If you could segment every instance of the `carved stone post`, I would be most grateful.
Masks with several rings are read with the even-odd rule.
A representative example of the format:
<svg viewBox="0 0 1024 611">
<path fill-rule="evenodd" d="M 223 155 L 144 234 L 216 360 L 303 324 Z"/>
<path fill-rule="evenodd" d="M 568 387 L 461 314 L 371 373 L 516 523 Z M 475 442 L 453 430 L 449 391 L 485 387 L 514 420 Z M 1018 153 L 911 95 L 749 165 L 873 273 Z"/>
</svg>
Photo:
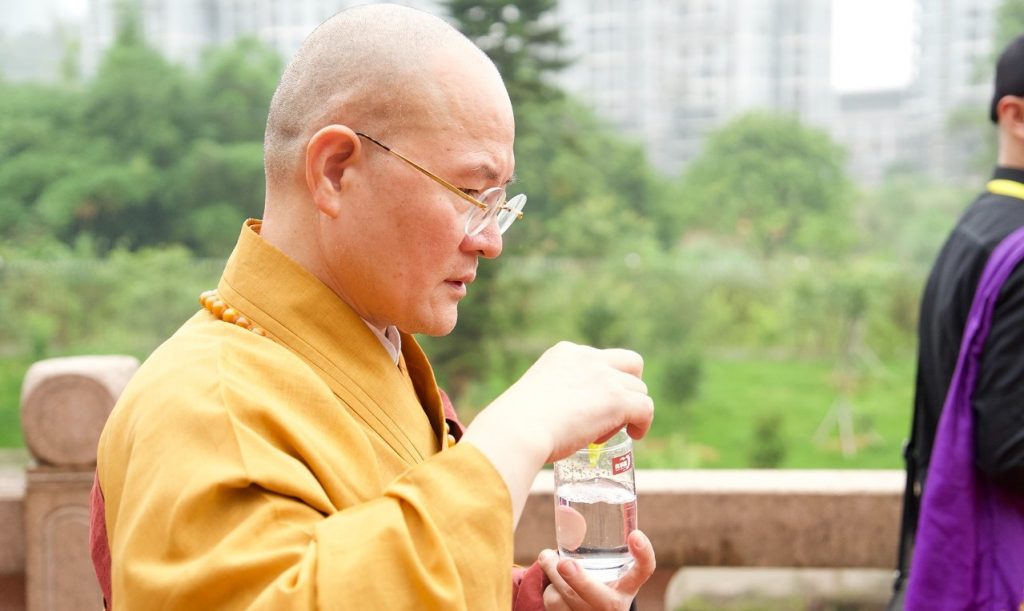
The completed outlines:
<svg viewBox="0 0 1024 611">
<path fill-rule="evenodd" d="M 57 611 L 101 608 L 101 595 L 92 567 L 88 543 L 89 517 L 89 495 L 94 476 L 97 444 L 104 423 L 125 385 L 138 367 L 138 360 L 129 356 L 86 356 L 44 360 L 34 364 L 25 375 L 21 395 L 22 423 L 25 441 L 37 463 L 27 470 L 25 505 L 26 563 L 26 595 L 28 611 Z"/>
</svg>

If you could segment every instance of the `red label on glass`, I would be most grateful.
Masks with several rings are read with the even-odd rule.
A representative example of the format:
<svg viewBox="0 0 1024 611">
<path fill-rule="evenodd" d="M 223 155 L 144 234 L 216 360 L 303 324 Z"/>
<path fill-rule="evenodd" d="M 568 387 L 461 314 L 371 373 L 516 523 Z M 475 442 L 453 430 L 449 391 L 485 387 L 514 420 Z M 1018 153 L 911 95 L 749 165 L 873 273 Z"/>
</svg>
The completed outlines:
<svg viewBox="0 0 1024 611">
<path fill-rule="evenodd" d="M 614 476 L 625 472 L 632 468 L 632 453 L 630 452 L 626 454 L 612 459 L 612 472 Z"/>
</svg>

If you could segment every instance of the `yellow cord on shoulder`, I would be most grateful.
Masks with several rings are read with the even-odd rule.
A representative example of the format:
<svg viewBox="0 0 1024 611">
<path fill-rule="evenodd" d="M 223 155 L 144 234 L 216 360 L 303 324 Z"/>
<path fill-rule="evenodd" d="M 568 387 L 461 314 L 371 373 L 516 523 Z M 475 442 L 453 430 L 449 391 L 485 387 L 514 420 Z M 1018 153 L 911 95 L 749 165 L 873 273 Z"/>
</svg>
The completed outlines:
<svg viewBox="0 0 1024 611">
<path fill-rule="evenodd" d="M 988 191 L 994 194 L 1013 197 L 1024 200 L 1024 184 L 1016 181 L 1005 179 L 993 179 L 987 183 L 987 187 Z"/>
</svg>

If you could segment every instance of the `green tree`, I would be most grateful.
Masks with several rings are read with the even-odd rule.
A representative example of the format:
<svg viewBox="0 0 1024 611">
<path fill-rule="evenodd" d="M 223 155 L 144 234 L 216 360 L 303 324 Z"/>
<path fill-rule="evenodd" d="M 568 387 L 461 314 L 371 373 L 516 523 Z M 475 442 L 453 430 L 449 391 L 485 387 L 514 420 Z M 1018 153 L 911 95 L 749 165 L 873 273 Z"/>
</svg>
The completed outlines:
<svg viewBox="0 0 1024 611">
<path fill-rule="evenodd" d="M 57 35 L 61 43 L 63 50 L 60 62 L 60 72 L 61 80 L 65 83 L 72 84 L 77 82 L 80 77 L 80 65 L 81 37 L 70 27 L 60 23 L 57 28 Z"/>
<path fill-rule="evenodd" d="M 198 95 L 201 102 L 203 124 L 201 129 L 203 136 L 223 142 L 262 142 L 270 101 L 283 68 L 281 58 L 274 49 L 253 38 L 241 38 L 229 46 L 209 49 L 204 53 L 198 77 Z"/>
<path fill-rule="evenodd" d="M 549 77 L 567 65 L 562 49 L 564 43 L 560 25 L 553 19 L 558 0 L 523 0 L 513 3 L 506 0 L 444 0 L 443 4 L 456 23 L 456 27 L 482 49 L 494 62 L 505 80 L 514 104 L 529 99 L 550 99 L 561 96 L 560 90 L 549 82 Z"/>
<path fill-rule="evenodd" d="M 174 162 L 190 140 L 197 136 L 196 97 L 188 75 L 183 68 L 171 64 L 157 52 L 141 43 L 119 42 L 106 53 L 96 76 L 89 86 L 80 125 L 85 137 L 107 140 L 116 144 L 123 157 L 144 155 L 160 167 L 166 167 Z M 130 41 L 131 37 L 125 36 L 123 40 Z"/>
<path fill-rule="evenodd" d="M 678 209 L 690 226 L 739 236 L 765 257 L 784 250 L 838 255 L 851 243 L 849 203 L 853 188 L 844 172 L 845 151 L 823 131 L 805 126 L 792 116 L 752 113 L 734 120 L 708 137 L 703 152 L 688 169 L 683 182 L 687 205 Z"/>
<path fill-rule="evenodd" d="M 1003 0 L 996 11 L 995 20 L 995 38 L 993 46 L 993 58 L 997 57 L 1009 42 L 1024 32 L 1024 0 Z M 989 64 L 995 65 L 994 61 Z"/>
<path fill-rule="evenodd" d="M 280 58 L 273 49 L 254 39 L 244 38 L 226 47 L 207 50 L 192 84 L 197 89 L 194 108 L 201 120 L 197 131 L 202 135 L 183 152 L 171 174 L 172 179 L 163 201 L 164 213 L 175 219 L 168 232 L 170 239 L 187 245 L 201 255 L 224 256 L 230 251 L 242 220 L 260 215 L 263 207 L 265 184 L 262 143 L 269 104 L 282 68 Z"/>
<path fill-rule="evenodd" d="M 881 184 L 865 192 L 858 200 L 858 218 L 863 250 L 904 264 L 918 267 L 923 273 L 934 259 L 946 235 L 976 191 L 976 184 L 963 189 L 937 183 L 917 174 L 893 174 Z"/>
<path fill-rule="evenodd" d="M 518 180 L 510 189 L 520 189 L 529 196 L 522 225 L 506 247 L 508 252 L 591 257 L 618 250 L 620 246 L 656 239 L 669 246 L 676 238 L 680 227 L 675 221 L 677 202 L 670 182 L 650 166 L 640 145 L 625 138 L 591 111 L 570 97 L 550 102 L 526 102 L 517 107 L 516 171 Z"/>
<path fill-rule="evenodd" d="M 69 164 L 82 163 L 89 153 L 87 143 L 78 138 L 76 128 L 83 95 L 79 92 L 62 86 L 31 84 L 12 84 L 0 89 L 0 242 L 25 243 L 50 235 L 53 229 L 40 215 L 36 202 L 49 185 L 66 172 Z"/>
<path fill-rule="evenodd" d="M 0 236 L 22 244 L 52 236 L 70 245 L 87 236 L 101 254 L 118 246 L 132 249 L 167 243 L 181 243 L 204 255 L 225 255 L 244 217 L 259 215 L 263 203 L 262 138 L 268 104 L 282 65 L 275 51 L 249 38 L 204 54 L 198 72 L 171 64 L 143 42 L 136 4 L 122 1 L 119 6 L 119 27 L 115 43 L 105 54 L 95 78 L 79 86 L 72 78 L 56 85 L 13 85 L 0 91 Z"/>
<path fill-rule="evenodd" d="M 195 253 L 204 256 L 226 256 L 230 251 L 238 234 L 241 222 L 246 218 L 261 216 L 264 202 L 264 182 L 262 141 L 250 141 L 226 144 L 210 140 L 201 140 L 189 149 L 173 170 L 165 205 L 164 215 L 175 217 L 175 221 L 166 229 L 168 240 L 186 245 Z"/>
</svg>

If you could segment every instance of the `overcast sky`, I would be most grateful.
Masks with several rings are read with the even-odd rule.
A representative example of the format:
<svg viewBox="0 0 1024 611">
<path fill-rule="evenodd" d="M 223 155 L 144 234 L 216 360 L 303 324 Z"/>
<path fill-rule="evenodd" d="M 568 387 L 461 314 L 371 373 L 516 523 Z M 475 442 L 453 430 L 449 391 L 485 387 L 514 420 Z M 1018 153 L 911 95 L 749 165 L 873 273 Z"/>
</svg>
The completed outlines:
<svg viewBox="0 0 1024 611">
<path fill-rule="evenodd" d="M 56 17 L 65 20 L 78 20 L 83 16 L 87 8 L 87 0 L 0 0 L 0 28 L 8 32 L 20 32 L 28 30 L 47 30 Z"/>
<path fill-rule="evenodd" d="M 833 8 L 832 85 L 840 91 L 851 91 L 898 87 L 908 82 L 911 74 L 912 26 L 912 0 L 832 0 Z M 87 8 L 87 0 L 0 0 L 0 28 L 10 32 L 33 30 L 48 30 L 55 19 L 76 20 L 83 16 Z"/>
<path fill-rule="evenodd" d="M 911 0 L 832 0 L 832 85 L 839 91 L 849 91 L 898 87 L 907 83 L 911 75 L 913 8 Z"/>
</svg>

